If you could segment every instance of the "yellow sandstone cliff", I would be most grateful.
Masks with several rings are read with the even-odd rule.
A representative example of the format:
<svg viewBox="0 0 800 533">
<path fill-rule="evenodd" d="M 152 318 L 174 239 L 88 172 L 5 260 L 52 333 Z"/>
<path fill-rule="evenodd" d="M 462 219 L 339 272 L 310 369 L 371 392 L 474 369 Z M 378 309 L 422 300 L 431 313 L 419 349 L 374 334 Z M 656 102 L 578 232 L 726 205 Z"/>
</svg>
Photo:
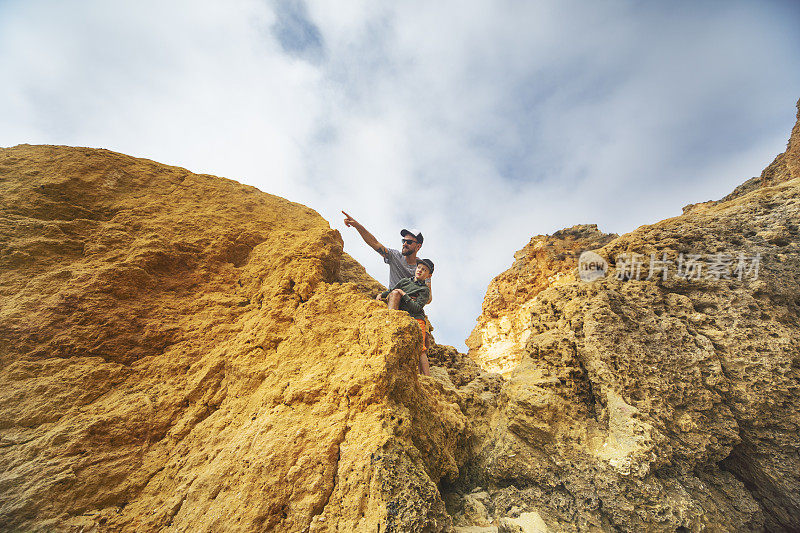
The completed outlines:
<svg viewBox="0 0 800 533">
<path fill-rule="evenodd" d="M 300 531 L 328 532 L 791 531 L 800 530 L 800 231 L 800 120 L 785 151 L 765 171 L 722 200 L 689 206 L 682 215 L 616 237 L 584 225 L 536 238 L 515 256 L 514 266 L 491 283 L 479 321 L 469 340 L 470 358 L 445 345 L 431 348 L 432 378 L 415 374 L 421 336 L 412 318 L 372 300 L 380 286 L 343 251 L 341 236 L 312 210 L 241 184 L 103 150 L 26 145 L 0 150 L 0 515 L 0 531 Z M 619 258 L 638 253 L 646 273 L 650 255 L 739 253 L 761 257 L 759 276 L 634 279 Z M 580 280 L 577 260 L 583 250 L 593 250 L 610 264 L 606 276 L 590 283 Z"/>
<path fill-rule="evenodd" d="M 800 531 L 800 216 L 800 112 L 787 149 L 757 178 L 751 179 L 723 200 L 687 206 L 684 214 L 619 236 L 602 234 L 594 226 L 576 226 L 549 236 L 537 236 L 515 256 L 515 264 L 490 284 L 479 321 L 468 342 L 471 357 L 509 377 L 499 395 L 494 438 L 488 440 L 478 459 L 485 483 L 507 490 L 518 507 L 537 507 L 554 531 L 622 530 L 629 531 Z M 606 276 L 594 282 L 581 281 L 576 263 L 583 250 L 593 250 L 610 264 Z M 679 256 L 699 255 L 706 265 L 698 277 L 676 278 Z M 716 276 L 712 266 L 719 253 L 729 257 L 729 277 Z M 746 257 L 742 280 L 735 272 L 740 252 Z M 638 281 L 630 268 L 635 257 L 642 260 Z M 755 256 L 760 258 L 758 273 L 752 270 Z"/>
<path fill-rule="evenodd" d="M 21 146 L 0 151 L 0 431 L 0 530 L 127 531 L 370 531 L 420 523 L 441 531 L 450 524 L 435 482 L 458 475 L 457 442 L 465 421 L 456 407 L 426 394 L 415 377 L 414 353 L 422 341 L 417 327 L 406 313 L 387 309 L 370 298 L 380 286 L 343 251 L 341 236 L 312 210 L 237 183 L 102 150 L 41 146 Z"/>
</svg>

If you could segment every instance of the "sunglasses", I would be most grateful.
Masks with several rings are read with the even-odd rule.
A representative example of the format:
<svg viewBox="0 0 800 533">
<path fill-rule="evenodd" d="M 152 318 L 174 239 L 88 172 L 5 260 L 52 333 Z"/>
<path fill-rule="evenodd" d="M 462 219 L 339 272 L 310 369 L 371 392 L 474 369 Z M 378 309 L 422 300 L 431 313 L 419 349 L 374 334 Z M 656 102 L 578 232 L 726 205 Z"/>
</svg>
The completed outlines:
<svg viewBox="0 0 800 533">
<path fill-rule="evenodd" d="M 414 240 L 408 239 L 402 239 L 402 242 L 405 244 L 416 244 L 418 243 Z"/>
</svg>

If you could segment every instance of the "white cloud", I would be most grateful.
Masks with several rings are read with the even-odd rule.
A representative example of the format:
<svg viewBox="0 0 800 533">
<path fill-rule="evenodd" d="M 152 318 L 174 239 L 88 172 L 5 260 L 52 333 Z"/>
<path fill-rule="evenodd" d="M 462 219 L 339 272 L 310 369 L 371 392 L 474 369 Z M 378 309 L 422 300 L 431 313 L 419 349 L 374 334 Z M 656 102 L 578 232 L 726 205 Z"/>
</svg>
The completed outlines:
<svg viewBox="0 0 800 533">
<path fill-rule="evenodd" d="M 340 209 L 348 210 L 387 245 L 397 246 L 400 226 L 419 226 L 428 237 L 421 254 L 436 261 L 435 298 L 429 312 L 437 328 L 437 339 L 463 348 L 490 279 L 512 264 L 512 254 L 535 235 L 579 223 L 598 223 L 602 230 L 620 232 L 679 213 L 682 205 L 721 196 L 765 166 L 782 147 L 793 121 L 793 105 L 800 92 L 800 74 L 786 66 L 798 63 L 799 37 L 791 22 L 791 4 L 732 2 L 711 5 L 565 2 L 340 2 L 281 0 L 276 4 L 248 0 L 203 2 L 75 3 L 0 3 L 0 68 L 6 80 L 0 87 L 0 146 L 25 142 L 99 146 L 242 181 L 313 207 L 344 233 L 346 248 L 382 282 L 387 276 L 381 259 L 341 222 Z"/>
</svg>

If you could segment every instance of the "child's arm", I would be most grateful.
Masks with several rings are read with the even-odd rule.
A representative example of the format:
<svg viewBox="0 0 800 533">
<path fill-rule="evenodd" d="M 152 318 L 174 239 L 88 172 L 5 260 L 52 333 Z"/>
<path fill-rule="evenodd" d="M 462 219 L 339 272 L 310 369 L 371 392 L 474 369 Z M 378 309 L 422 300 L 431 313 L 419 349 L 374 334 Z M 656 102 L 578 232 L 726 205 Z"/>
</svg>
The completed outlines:
<svg viewBox="0 0 800 533">
<path fill-rule="evenodd" d="M 401 301 L 403 302 L 406 309 L 412 313 L 420 313 L 430 298 L 430 291 L 427 286 L 426 286 L 412 296 L 405 294 L 401 297 Z"/>
<path fill-rule="evenodd" d="M 380 299 L 382 300 L 386 299 L 391 291 L 398 288 L 400 284 L 399 281 L 394 287 L 390 288 L 383 292 L 379 294 Z"/>
</svg>

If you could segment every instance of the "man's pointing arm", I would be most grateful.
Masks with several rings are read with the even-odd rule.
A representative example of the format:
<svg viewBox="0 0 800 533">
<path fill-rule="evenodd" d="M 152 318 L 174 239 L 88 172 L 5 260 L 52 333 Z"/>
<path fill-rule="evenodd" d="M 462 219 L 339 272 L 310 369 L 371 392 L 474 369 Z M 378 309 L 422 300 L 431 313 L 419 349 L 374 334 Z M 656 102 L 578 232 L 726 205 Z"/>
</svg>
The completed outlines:
<svg viewBox="0 0 800 533">
<path fill-rule="evenodd" d="M 352 226 L 358 231 L 365 243 L 371 247 L 384 257 L 388 254 L 386 247 L 379 242 L 366 228 L 344 211 L 341 212 L 345 215 L 344 224 L 347 226 Z"/>
</svg>

